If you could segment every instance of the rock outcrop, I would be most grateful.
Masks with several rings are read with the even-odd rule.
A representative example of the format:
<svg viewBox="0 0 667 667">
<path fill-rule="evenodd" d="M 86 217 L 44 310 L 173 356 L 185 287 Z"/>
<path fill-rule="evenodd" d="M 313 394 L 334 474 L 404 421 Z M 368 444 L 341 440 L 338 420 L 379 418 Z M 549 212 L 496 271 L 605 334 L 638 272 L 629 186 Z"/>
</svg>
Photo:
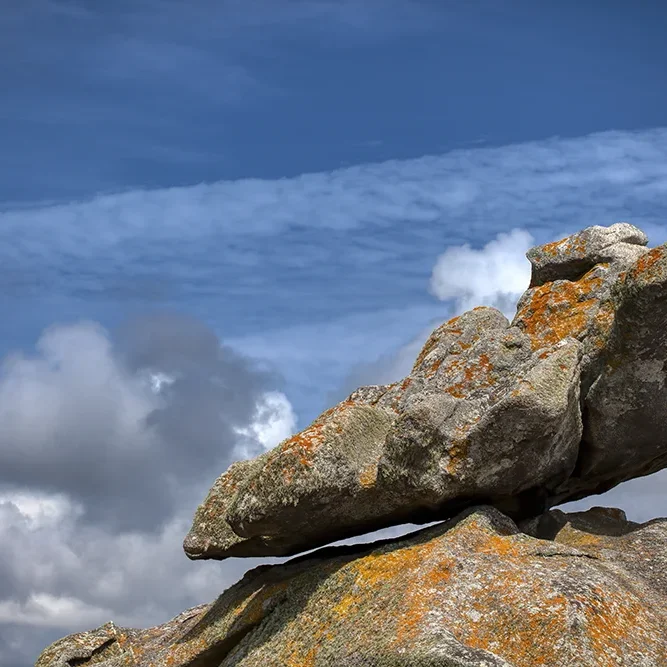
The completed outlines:
<svg viewBox="0 0 667 667">
<path fill-rule="evenodd" d="M 204 504 L 200 507 L 184 546 L 190 557 L 226 557 L 230 555 L 287 555 L 380 527 L 414 521 L 423 522 L 453 514 L 464 504 L 494 499 L 498 505 L 519 506 L 523 495 L 532 499 L 536 487 L 556 488 L 574 469 L 582 429 L 579 406 L 579 376 L 580 344 L 571 338 L 532 352 L 529 337 L 510 325 L 504 316 L 492 308 L 479 308 L 450 321 L 436 331 L 409 378 L 393 386 L 364 388 L 319 417 L 308 429 L 288 439 L 256 461 L 237 465 L 218 479 Z"/>
<path fill-rule="evenodd" d="M 327 548 L 284 564 L 257 567 L 219 597 L 213 604 L 190 610 L 165 625 L 144 632 L 108 626 L 59 641 L 43 653 L 35 667 L 66 667 L 95 663 L 100 667 L 497 667 L 617 667 L 663 667 L 667 662 L 667 520 L 656 520 L 640 525 L 626 521 L 622 511 L 599 509 L 570 515 L 555 510 L 519 526 L 490 506 L 467 510 L 452 520 L 382 544 Z"/>
<path fill-rule="evenodd" d="M 527 253 L 533 268 L 530 287 L 521 298 L 512 324 L 495 308 L 476 308 L 443 324 L 431 334 L 408 377 L 394 385 L 363 387 L 319 417 L 315 422 L 255 461 L 235 465 L 218 479 L 198 511 L 183 547 L 191 559 L 292 554 L 386 526 L 446 519 L 467 506 L 486 502 L 519 520 L 566 500 L 584 497 L 667 465 L 667 404 L 662 367 L 667 351 L 662 338 L 667 290 L 663 247 L 648 252 L 646 235 L 634 226 L 620 222 L 608 228 L 591 227 L 561 241 L 534 248 Z M 625 386 L 633 394 L 625 404 Z"/>
<path fill-rule="evenodd" d="M 281 565 L 257 567 L 212 603 L 188 610 L 165 625 L 142 631 L 107 625 L 60 640 L 43 652 L 35 667 L 400 667 L 613 667 L 665 667 L 667 663 L 667 518 L 638 524 L 628 521 L 621 510 L 599 508 L 569 515 L 551 506 L 604 491 L 623 481 L 667 468 L 667 245 L 648 250 L 646 236 L 631 224 L 619 223 L 608 228 L 592 227 L 560 241 L 529 250 L 533 276 L 511 323 L 496 309 L 481 306 L 446 322 L 431 334 L 405 380 L 390 385 L 362 387 L 317 418 L 311 425 L 255 459 L 236 463 L 217 479 L 195 516 L 183 546 L 190 559 L 290 555 L 393 524 L 442 522 L 404 537 L 373 544 L 324 548 Z"/>
</svg>

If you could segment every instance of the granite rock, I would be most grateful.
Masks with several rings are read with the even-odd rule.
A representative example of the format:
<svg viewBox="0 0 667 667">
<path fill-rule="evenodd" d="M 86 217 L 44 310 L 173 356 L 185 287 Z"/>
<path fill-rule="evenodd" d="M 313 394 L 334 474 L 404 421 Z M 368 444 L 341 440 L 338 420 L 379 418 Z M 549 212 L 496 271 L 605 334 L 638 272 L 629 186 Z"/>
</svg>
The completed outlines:
<svg viewBox="0 0 667 667">
<path fill-rule="evenodd" d="M 470 508 L 453 520 L 398 538 L 371 545 L 329 547 L 283 564 L 255 568 L 211 604 L 191 611 L 160 628 L 142 631 L 102 628 L 61 640 L 42 654 L 35 667 L 85 667 L 93 663 L 101 667 L 274 667 L 536 667 L 610 667 L 618 665 L 664 667 L 667 655 L 667 519 L 658 519 L 641 525 L 626 521 L 622 511 L 601 509 L 569 515 L 555 510 L 519 526 L 492 507 Z M 106 655 L 90 649 L 106 641 Z M 63 661 L 69 655 L 77 657 L 77 663 Z M 114 662 L 121 655 L 128 657 L 125 663 Z"/>
</svg>

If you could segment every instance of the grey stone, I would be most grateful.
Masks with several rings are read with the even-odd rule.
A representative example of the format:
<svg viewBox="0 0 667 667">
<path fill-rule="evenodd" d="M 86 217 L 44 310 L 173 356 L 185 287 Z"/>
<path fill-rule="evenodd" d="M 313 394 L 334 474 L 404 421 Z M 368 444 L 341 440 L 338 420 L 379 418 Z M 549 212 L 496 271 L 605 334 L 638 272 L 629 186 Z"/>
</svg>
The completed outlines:
<svg viewBox="0 0 667 667">
<path fill-rule="evenodd" d="M 475 507 L 448 522 L 376 544 L 329 547 L 282 564 L 255 568 L 213 602 L 151 631 L 116 630 L 117 649 L 132 658 L 127 667 L 489 667 L 596 667 L 615 664 L 642 667 L 663 667 L 667 662 L 667 520 L 659 519 L 640 525 L 625 521 L 622 512 L 598 508 L 588 513 L 566 514 L 554 511 L 519 526 L 491 507 Z M 44 651 L 36 667 L 65 667 L 62 658 L 80 640 L 64 639 Z M 83 655 L 78 667 L 94 664 Z"/>
<path fill-rule="evenodd" d="M 534 287 L 561 279 L 577 280 L 596 265 L 603 263 L 613 263 L 626 266 L 637 260 L 644 251 L 641 247 L 647 245 L 648 239 L 645 233 L 633 225 L 626 223 L 617 223 L 608 227 L 598 226 L 591 226 L 578 233 L 559 241 L 532 248 L 527 254 L 532 266 L 532 273 L 530 287 Z"/>
<path fill-rule="evenodd" d="M 223 558 L 235 555 L 287 555 L 376 529 L 407 522 L 420 523 L 445 518 L 472 502 L 491 502 L 516 517 L 539 512 L 549 489 L 554 489 L 569 477 L 575 465 L 582 427 L 579 409 L 579 379 L 580 343 L 570 338 L 533 352 L 529 337 L 510 324 L 498 310 L 478 307 L 438 328 L 427 342 L 410 375 L 403 381 L 390 386 L 362 388 L 318 418 L 310 427 L 286 440 L 256 463 L 230 469 L 216 483 L 197 513 L 184 547 L 191 558 Z"/>
<path fill-rule="evenodd" d="M 574 476 L 563 485 L 557 499 L 561 501 L 583 497 L 593 492 L 603 492 L 623 481 L 655 472 L 667 466 L 667 244 L 648 251 L 621 276 L 614 289 L 617 307 L 611 336 L 605 351 L 605 364 L 585 396 L 585 425 L 579 462 Z"/>
</svg>

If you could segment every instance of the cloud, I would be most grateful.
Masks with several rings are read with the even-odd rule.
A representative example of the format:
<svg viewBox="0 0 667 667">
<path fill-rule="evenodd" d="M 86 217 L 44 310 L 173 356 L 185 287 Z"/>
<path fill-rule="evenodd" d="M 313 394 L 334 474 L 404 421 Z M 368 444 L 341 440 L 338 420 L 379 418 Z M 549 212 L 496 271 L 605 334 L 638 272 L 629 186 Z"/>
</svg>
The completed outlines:
<svg viewBox="0 0 667 667">
<path fill-rule="evenodd" d="M 91 322 L 48 329 L 37 343 L 37 355 L 14 354 L 5 359 L 0 376 L 0 484 L 66 493 L 85 508 L 84 519 L 116 529 L 158 529 L 184 499 L 180 489 L 209 478 L 211 469 L 223 469 L 232 461 L 239 438 L 238 430 L 252 422 L 272 378 L 220 342 L 203 324 L 189 318 L 163 314 L 134 319 L 119 332 L 116 346 L 102 328 Z M 157 392 L 149 380 L 158 372 L 169 378 Z M 264 412 L 283 409 L 277 403 L 262 405 Z"/>
<path fill-rule="evenodd" d="M 535 243 L 530 233 L 520 229 L 514 229 L 507 233 L 502 233 L 479 250 L 474 250 L 467 244 L 462 246 L 449 248 L 438 258 L 431 277 L 430 290 L 433 295 L 442 300 L 454 299 L 456 303 L 456 312 L 460 313 L 477 306 L 490 306 L 498 308 L 511 320 L 514 315 L 518 298 L 526 290 L 530 280 L 531 268 L 525 254 Z"/>
<path fill-rule="evenodd" d="M 113 336 L 93 321 L 54 326 L 42 334 L 34 354 L 16 353 L 5 358 L 0 373 L 0 507 L 0 627 L 30 627 L 50 641 L 61 635 L 111 620 L 140 627 L 165 621 L 186 607 L 207 601 L 257 562 L 252 560 L 229 563 L 221 567 L 192 567 L 181 547 L 197 503 L 203 499 L 212 481 L 234 460 L 260 453 L 294 432 L 296 422 L 291 403 L 277 387 L 277 378 L 219 341 L 201 322 L 171 313 L 164 313 L 132 319 Z M 2 663 L 27 664 L 25 652 L 32 647 L 0 638 Z"/>
<path fill-rule="evenodd" d="M 131 627 L 147 627 L 164 622 L 186 608 L 210 600 L 235 581 L 248 569 L 260 563 L 257 559 L 227 561 L 223 563 L 203 563 L 196 567 L 183 555 L 181 544 L 192 514 L 181 510 L 158 533 L 128 532 L 113 533 L 99 527 L 78 522 L 76 510 L 70 507 L 57 516 L 38 516 L 8 499 L 0 504 L 0 538 L 4 547 L 0 563 L 0 580 L 4 585 L 0 593 L 0 656 L 3 666 L 12 664 L 5 655 L 13 655 L 17 667 L 33 664 L 39 652 L 57 638 L 111 621 Z"/>
<path fill-rule="evenodd" d="M 411 160 L 384 162 L 278 180 L 247 179 L 188 187 L 100 196 L 88 201 L 0 212 L 0 259 L 6 269 L 2 279 L 5 293 L 66 292 L 89 296 L 100 294 L 113 298 L 145 298 L 144 286 L 159 284 L 164 298 L 207 296 L 233 280 L 235 292 L 251 293 L 274 286 L 275 297 L 291 311 L 282 289 L 288 279 L 292 303 L 312 287 L 290 279 L 305 270 L 318 287 L 331 290 L 346 283 L 346 274 L 359 285 L 357 291 L 347 289 L 349 298 L 364 298 L 370 288 L 387 292 L 391 284 L 385 277 L 421 262 L 419 276 L 409 273 L 403 279 L 421 280 L 421 271 L 449 246 L 483 242 L 514 227 L 524 229 L 540 242 L 557 233 L 625 219 L 646 229 L 654 242 L 665 238 L 663 226 L 667 185 L 667 129 L 637 132 L 607 132 L 569 140 L 553 139 L 498 148 L 475 148 Z M 330 265 L 346 272 L 341 282 L 328 281 Z M 269 244 L 277 250 L 269 258 L 262 249 Z M 329 308 L 337 300 L 322 298 Z M 367 281 L 357 279 L 362 269 Z"/>
</svg>

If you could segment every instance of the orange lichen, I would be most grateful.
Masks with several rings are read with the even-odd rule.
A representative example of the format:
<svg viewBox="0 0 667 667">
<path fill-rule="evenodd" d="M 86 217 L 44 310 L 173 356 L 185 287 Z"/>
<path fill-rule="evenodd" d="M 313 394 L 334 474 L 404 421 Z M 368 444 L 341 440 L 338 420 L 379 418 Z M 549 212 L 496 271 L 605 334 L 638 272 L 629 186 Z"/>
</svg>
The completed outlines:
<svg viewBox="0 0 667 667">
<path fill-rule="evenodd" d="M 417 369 L 432 350 L 436 347 L 439 342 L 439 336 L 434 332 L 429 338 L 424 345 L 417 358 L 413 366 L 413 371 Z"/>
<path fill-rule="evenodd" d="M 444 391 L 457 398 L 466 398 L 472 392 L 481 388 L 490 386 L 496 383 L 497 379 L 493 372 L 493 367 L 487 354 L 482 353 L 477 360 L 470 363 L 464 367 L 463 374 L 463 380 L 446 387 Z M 449 365 L 448 370 L 455 368 L 455 362 Z"/>
<path fill-rule="evenodd" d="M 592 319 L 596 316 L 600 301 L 596 292 L 602 285 L 602 278 L 595 274 L 594 268 L 577 281 L 562 281 L 545 284 L 535 288 L 530 298 L 517 314 L 516 323 L 530 336 L 533 349 L 538 349 L 545 346 L 554 344 L 566 337 L 581 339 L 587 332 Z M 607 310 L 598 323 L 602 326 L 610 324 Z"/>
<path fill-rule="evenodd" d="M 325 441 L 330 433 L 340 434 L 344 431 L 342 422 L 346 411 L 358 404 L 352 400 L 345 400 L 322 413 L 310 426 L 282 442 L 279 446 L 270 452 L 263 465 L 263 470 L 271 469 L 279 470 L 286 485 L 291 484 L 299 469 L 307 469 L 313 466 L 317 452 Z M 248 490 L 255 490 L 265 482 L 261 473 L 251 480 L 248 486 Z"/>
<path fill-rule="evenodd" d="M 449 457 L 446 466 L 447 473 L 454 476 L 461 463 L 467 456 L 468 448 L 466 440 L 459 440 L 454 442 L 450 443 L 447 453 Z"/>
<path fill-rule="evenodd" d="M 448 334 L 458 336 L 464 332 L 455 325 L 461 316 L 456 316 L 438 327 L 430 335 L 416 359 L 412 369 L 413 371 L 417 369 L 432 350 L 440 343 L 442 338 Z"/>
<path fill-rule="evenodd" d="M 438 370 L 442 364 L 443 360 L 441 359 L 436 359 L 431 365 L 425 374 L 427 378 L 429 378 L 436 374 Z"/>
<path fill-rule="evenodd" d="M 567 237 L 556 241 L 545 244 L 539 248 L 542 254 L 555 257 L 561 254 L 567 256 L 583 256 L 588 252 L 584 238 L 580 235 L 576 235 L 571 237 Z"/>
<path fill-rule="evenodd" d="M 348 400 L 340 403 L 324 412 L 308 427 L 282 443 L 272 458 L 288 456 L 296 458 L 302 466 L 311 467 L 313 463 L 313 456 L 321 444 L 325 441 L 328 428 L 332 428 L 338 433 L 342 432 L 342 426 L 339 421 L 343 413 L 357 404 L 353 401 Z"/>
<path fill-rule="evenodd" d="M 359 481 L 360 485 L 364 488 L 370 488 L 374 486 L 376 482 L 378 470 L 377 463 L 373 461 L 372 463 L 363 468 L 359 475 Z"/>
<path fill-rule="evenodd" d="M 649 279 L 657 275 L 656 266 L 660 261 L 665 259 L 665 248 L 662 246 L 658 246 L 648 251 L 640 257 L 629 272 L 629 274 L 634 280 L 640 277 Z"/>
<path fill-rule="evenodd" d="M 448 445 L 447 452 L 448 458 L 445 469 L 448 474 L 454 476 L 460 473 L 462 463 L 467 459 L 469 445 L 467 436 L 473 426 L 480 421 L 481 416 L 477 416 L 470 419 L 466 422 L 458 425 L 455 430 L 454 436 Z"/>
</svg>

